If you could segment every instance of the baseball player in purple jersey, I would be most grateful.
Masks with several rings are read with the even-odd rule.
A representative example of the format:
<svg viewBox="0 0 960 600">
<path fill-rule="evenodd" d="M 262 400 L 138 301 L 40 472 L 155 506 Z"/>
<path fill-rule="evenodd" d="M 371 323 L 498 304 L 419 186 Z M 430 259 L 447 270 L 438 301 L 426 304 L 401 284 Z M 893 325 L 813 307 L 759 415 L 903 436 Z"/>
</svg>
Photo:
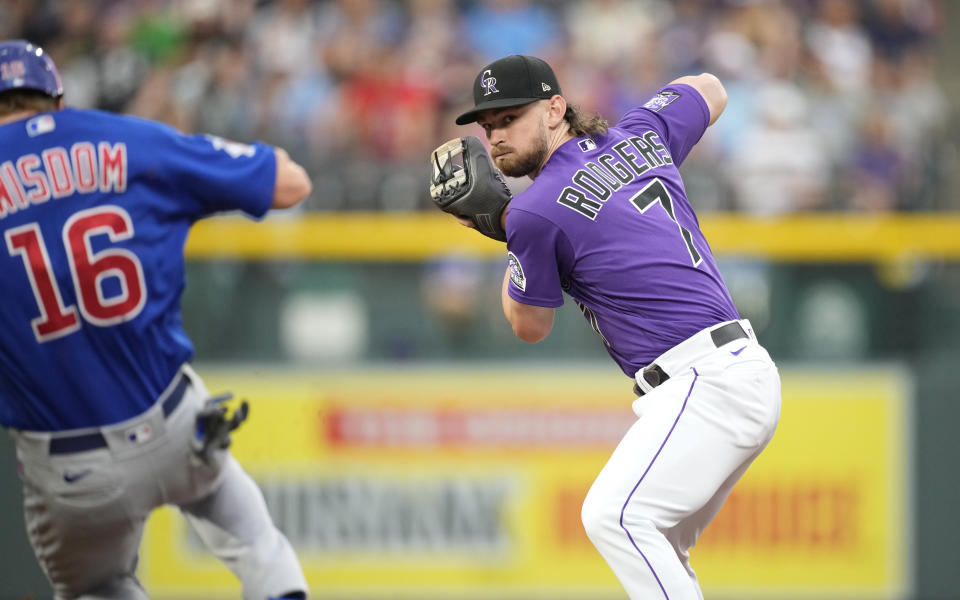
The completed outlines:
<svg viewBox="0 0 960 600">
<path fill-rule="evenodd" d="M 507 176 L 529 176 L 534 182 L 500 211 L 491 211 L 504 227 L 509 260 L 502 288 L 502 307 L 517 336 L 532 344 L 548 336 L 565 291 L 576 302 L 615 362 L 635 381 L 633 411 L 638 416 L 589 490 L 581 510 L 586 532 L 632 598 L 682 600 L 703 598 L 687 553 L 720 508 L 735 483 L 769 442 L 780 416 L 780 386 L 777 368 L 758 342 L 748 321 L 740 319 L 689 202 L 677 167 L 725 107 L 726 95 L 721 83 L 711 74 L 681 77 L 662 88 L 611 127 L 599 117 L 588 117 L 566 102 L 552 68 L 539 58 L 513 55 L 496 61 L 481 69 L 473 88 L 475 107 L 457 118 L 458 125 L 477 121 L 485 133 L 495 165 Z M 465 139 L 448 142 L 434 153 L 435 173 L 431 193 L 440 205 L 459 188 L 482 193 L 475 166 L 480 164 Z M 475 218 L 482 211 L 440 206 L 483 232 L 489 220 Z M 450 156 L 463 152 L 465 177 L 458 180 Z"/>
<path fill-rule="evenodd" d="M 219 398 L 211 400 L 201 380 L 189 366 L 194 350 L 180 323 L 179 303 L 185 282 L 183 248 L 189 227 L 198 219 L 219 211 L 240 210 L 259 218 L 271 208 L 292 207 L 312 189 L 305 172 L 282 151 L 259 143 L 244 145 L 209 136 L 185 135 L 159 123 L 92 110 L 64 109 L 62 84 L 53 61 L 39 48 L 24 41 L 0 41 L 0 276 L 5 290 L 0 324 L 0 422 L 16 441 L 28 537 L 57 598 L 147 598 L 134 573 L 144 524 L 152 509 L 165 504 L 177 505 L 210 550 L 242 581 L 244 599 L 306 598 L 307 584 L 288 539 L 273 525 L 259 488 L 228 452 L 229 433 L 246 414 L 227 416 Z"/>
</svg>

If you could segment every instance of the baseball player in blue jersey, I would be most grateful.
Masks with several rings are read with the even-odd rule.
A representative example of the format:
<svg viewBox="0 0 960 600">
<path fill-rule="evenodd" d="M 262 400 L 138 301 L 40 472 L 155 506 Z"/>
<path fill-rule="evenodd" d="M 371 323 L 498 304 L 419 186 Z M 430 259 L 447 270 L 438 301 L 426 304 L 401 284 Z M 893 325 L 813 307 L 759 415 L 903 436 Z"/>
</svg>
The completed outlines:
<svg viewBox="0 0 960 600">
<path fill-rule="evenodd" d="M 153 509 L 165 504 L 177 505 L 210 550 L 242 581 L 244 599 L 306 598 L 308 585 L 288 540 L 273 524 L 259 489 L 226 449 L 230 432 L 246 414 L 241 410 L 228 417 L 218 398 L 211 400 L 199 376 L 188 366 L 194 350 L 180 323 L 179 302 L 185 284 L 183 248 L 189 227 L 198 219 L 219 211 L 240 210 L 259 218 L 271 208 L 291 207 L 309 194 L 311 187 L 305 172 L 282 151 L 259 143 L 244 145 L 209 136 L 185 135 L 159 123 L 97 111 L 64 108 L 62 83 L 52 60 L 39 48 L 24 41 L 0 41 L 0 279 L 5 293 L 0 319 L 0 422 L 16 441 L 28 537 L 57 598 L 148 598 L 135 574 L 144 522 Z"/>
<path fill-rule="evenodd" d="M 501 293 L 504 312 L 518 337 L 533 344 L 549 334 L 565 291 L 576 302 L 616 363 L 634 382 L 633 412 L 638 416 L 587 493 L 581 513 L 586 532 L 632 599 L 694 600 L 703 597 L 687 554 L 738 480 L 771 439 L 780 415 L 780 386 L 777 368 L 757 340 L 748 321 L 740 319 L 685 193 L 678 167 L 727 104 L 723 85 L 711 74 L 681 77 L 657 91 L 649 101 L 631 110 L 613 128 L 598 116 L 588 117 L 566 102 L 551 66 L 536 57 L 513 55 L 484 66 L 473 87 L 475 106 L 456 120 L 459 125 L 476 121 L 484 130 L 496 168 L 513 177 L 530 176 L 532 185 L 512 199 L 477 137 L 457 138 L 439 147 L 431 157 L 434 169 L 430 194 L 441 208 L 458 216 L 460 221 L 507 243 L 508 264 Z"/>
</svg>

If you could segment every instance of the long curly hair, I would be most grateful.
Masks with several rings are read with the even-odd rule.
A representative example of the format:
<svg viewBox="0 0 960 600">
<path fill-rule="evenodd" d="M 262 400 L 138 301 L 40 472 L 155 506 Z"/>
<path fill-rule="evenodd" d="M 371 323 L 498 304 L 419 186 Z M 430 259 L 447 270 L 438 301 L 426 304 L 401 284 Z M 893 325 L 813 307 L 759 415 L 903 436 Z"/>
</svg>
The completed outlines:
<svg viewBox="0 0 960 600">
<path fill-rule="evenodd" d="M 569 123 L 571 133 L 576 137 L 593 137 L 599 135 L 605 135 L 609 129 L 609 123 L 598 114 L 588 115 L 584 114 L 577 105 L 568 104 L 563 118 Z"/>
</svg>

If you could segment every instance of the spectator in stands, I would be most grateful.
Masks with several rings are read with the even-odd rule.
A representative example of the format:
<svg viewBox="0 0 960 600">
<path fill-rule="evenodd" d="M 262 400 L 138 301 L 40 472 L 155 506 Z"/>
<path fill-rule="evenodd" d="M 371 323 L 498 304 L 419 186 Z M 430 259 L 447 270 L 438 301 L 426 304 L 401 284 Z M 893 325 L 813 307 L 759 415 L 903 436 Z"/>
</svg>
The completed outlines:
<svg viewBox="0 0 960 600">
<path fill-rule="evenodd" d="M 875 211 L 957 206 L 945 183 L 944 153 L 950 109 L 933 44 L 945 30 L 942 5 L 929 0 L 704 3 L 693 0 L 308 0 L 207 0 L 198 3 L 173 0 L 103 0 L 97 3 L 38 0 L 0 3 L 0 29 L 6 38 L 26 38 L 44 44 L 58 62 L 70 90 L 69 105 L 129 112 L 236 139 L 260 138 L 289 148 L 318 180 L 330 177 L 330 199 L 305 208 L 412 210 L 428 206 L 423 191 L 405 181 L 385 203 L 383 185 L 397 174 L 427 177 L 424 140 L 460 135 L 447 124 L 469 98 L 459 95 L 473 77 L 472 64 L 514 52 L 549 56 L 562 80 L 581 89 L 582 109 L 617 117 L 661 81 L 702 69 L 723 71 L 730 100 L 725 117 L 688 161 L 686 179 L 700 187 L 701 208 L 779 211 L 871 206 Z M 757 178 L 766 161 L 779 161 L 818 177 L 804 192 L 790 191 L 781 203 L 760 202 L 756 186 L 733 179 L 725 190 L 714 183 L 729 163 Z M 893 157 L 883 149 L 866 150 L 879 136 L 897 147 L 904 160 L 892 198 L 868 201 L 844 197 L 851 182 L 862 178 Z M 746 156 L 742 139 L 748 130 L 757 143 L 819 138 L 793 155 L 766 144 L 763 156 Z M 781 82 L 800 95 L 768 114 L 761 112 L 760 91 Z M 780 120 L 799 104 L 811 118 L 786 129 Z M 887 120 L 861 127 L 866 102 Z"/>
</svg>

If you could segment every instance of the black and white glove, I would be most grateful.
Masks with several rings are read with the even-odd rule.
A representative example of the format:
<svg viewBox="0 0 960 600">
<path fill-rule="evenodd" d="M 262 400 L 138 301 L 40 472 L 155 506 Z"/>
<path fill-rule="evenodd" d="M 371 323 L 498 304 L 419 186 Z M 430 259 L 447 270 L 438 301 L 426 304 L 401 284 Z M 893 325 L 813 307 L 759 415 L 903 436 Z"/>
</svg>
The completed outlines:
<svg viewBox="0 0 960 600">
<path fill-rule="evenodd" d="M 233 398 L 233 393 L 225 393 L 207 399 L 204 405 L 198 412 L 196 418 L 195 434 L 191 444 L 191 448 L 195 456 L 205 463 L 209 463 L 213 452 L 218 449 L 225 449 L 229 447 L 231 442 L 230 433 L 239 427 L 246 419 L 249 413 L 248 401 L 244 400 L 228 417 L 228 408 L 224 403 Z"/>
<path fill-rule="evenodd" d="M 431 198 L 441 210 L 459 217 L 469 219 L 477 230 L 487 236 L 500 241 L 506 241 L 506 234 L 501 222 L 501 214 L 512 199 L 512 195 L 499 170 L 494 164 L 481 141 L 475 135 L 452 139 L 438 147 L 431 155 L 433 170 L 430 187 Z"/>
</svg>

